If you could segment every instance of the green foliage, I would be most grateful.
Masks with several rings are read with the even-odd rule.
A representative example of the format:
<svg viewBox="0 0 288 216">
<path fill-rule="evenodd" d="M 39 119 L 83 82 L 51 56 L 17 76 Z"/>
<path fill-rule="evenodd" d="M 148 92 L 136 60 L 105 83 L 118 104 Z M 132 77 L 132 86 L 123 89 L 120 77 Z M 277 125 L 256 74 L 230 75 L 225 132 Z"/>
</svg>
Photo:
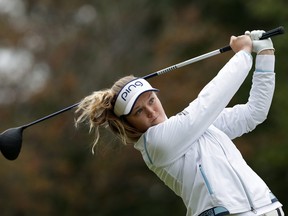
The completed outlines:
<svg viewBox="0 0 288 216">
<path fill-rule="evenodd" d="M 0 7 L 0 49 L 23 50 L 30 54 L 30 64 L 15 66 L 21 73 L 15 83 L 15 71 L 4 74 L 0 72 L 0 130 L 24 124 L 76 102 L 94 90 L 110 87 L 116 79 L 124 75 L 132 74 L 140 76 L 221 47 L 229 43 L 230 34 L 241 35 L 245 30 L 262 29 L 267 30 L 282 25 L 287 28 L 287 2 L 283 0 L 245 1 L 234 1 L 224 0 L 216 1 L 158 0 L 120 1 L 98 0 L 83 1 L 79 0 L 45 0 L 41 1 L 23 0 L 11 11 Z M 104 136 L 94 156 L 90 153 L 93 136 L 88 135 L 88 128 L 73 129 L 73 112 L 69 112 L 24 131 L 23 149 L 19 158 L 12 162 L 0 157 L 0 203 L 1 215 L 97 215 L 102 216 L 119 215 L 185 215 L 185 208 L 181 200 L 162 183 L 145 165 L 139 153 L 130 146 L 122 146 L 108 131 Z M 287 73 L 288 64 L 286 54 L 288 50 L 287 35 L 273 39 L 276 50 L 276 62 L 277 84 L 269 118 L 253 132 L 237 140 L 240 149 L 251 166 L 267 183 L 283 204 L 287 203 L 288 128 Z M 160 96 L 168 114 L 173 114 L 183 109 L 230 58 L 231 53 L 211 58 L 182 69 L 177 72 L 153 79 L 152 84 L 161 89 Z M 252 80 L 248 78 L 231 103 L 245 103 Z M 29 92 L 27 88 L 36 85 L 40 77 L 46 82 Z"/>
</svg>

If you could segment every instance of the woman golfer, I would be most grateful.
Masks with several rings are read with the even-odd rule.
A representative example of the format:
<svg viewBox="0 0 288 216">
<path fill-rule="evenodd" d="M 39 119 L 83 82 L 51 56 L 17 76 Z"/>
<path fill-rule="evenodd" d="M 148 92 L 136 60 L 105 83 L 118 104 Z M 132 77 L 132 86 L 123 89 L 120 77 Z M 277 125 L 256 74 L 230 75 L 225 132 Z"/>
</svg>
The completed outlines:
<svg viewBox="0 0 288 216">
<path fill-rule="evenodd" d="M 274 49 L 271 39 L 259 40 L 264 31 L 253 31 L 239 37 L 231 37 L 230 44 L 235 54 L 230 60 L 220 71 L 215 78 L 206 85 L 195 100 L 190 103 L 181 113 L 168 118 L 156 94 L 158 90 L 154 88 L 144 79 L 131 76 L 125 77 L 116 82 L 111 89 L 95 92 L 82 100 L 76 112 L 80 112 L 76 124 L 86 121 L 90 121 L 90 129 L 95 129 L 96 133 L 95 145 L 100 137 L 99 126 L 109 127 L 125 144 L 134 144 L 135 148 L 140 151 L 147 166 L 171 189 L 182 198 L 187 208 L 187 216 L 203 216 L 226 215 L 249 216 L 264 215 L 283 216 L 282 205 L 272 193 L 264 182 L 246 163 L 238 150 L 231 140 L 253 130 L 259 124 L 266 119 L 273 95 L 275 78 L 274 69 Z M 253 61 L 251 53 L 252 51 L 257 53 L 249 99 L 247 103 L 228 108 L 226 107 L 245 79 L 251 69 Z"/>
</svg>

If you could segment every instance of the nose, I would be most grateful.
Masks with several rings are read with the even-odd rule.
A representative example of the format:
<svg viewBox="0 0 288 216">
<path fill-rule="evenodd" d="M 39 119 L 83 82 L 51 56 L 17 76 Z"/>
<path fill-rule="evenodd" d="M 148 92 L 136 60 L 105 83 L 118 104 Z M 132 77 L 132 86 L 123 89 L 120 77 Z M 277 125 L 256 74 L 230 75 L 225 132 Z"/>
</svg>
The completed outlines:
<svg viewBox="0 0 288 216">
<path fill-rule="evenodd" d="M 153 108 L 152 107 L 148 107 L 146 110 L 147 116 L 148 118 L 152 118 L 154 116 L 155 112 Z"/>
</svg>

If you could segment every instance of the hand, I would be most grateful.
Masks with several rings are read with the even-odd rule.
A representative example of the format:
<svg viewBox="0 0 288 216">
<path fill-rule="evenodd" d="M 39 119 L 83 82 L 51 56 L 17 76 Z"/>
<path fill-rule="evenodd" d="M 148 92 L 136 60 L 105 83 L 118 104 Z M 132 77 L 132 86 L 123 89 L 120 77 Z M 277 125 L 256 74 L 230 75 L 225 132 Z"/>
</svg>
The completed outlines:
<svg viewBox="0 0 288 216">
<path fill-rule="evenodd" d="M 234 37 L 236 36 L 231 36 L 230 41 L 230 45 L 233 51 L 236 53 L 241 50 L 245 50 L 247 52 L 251 53 L 252 51 L 252 41 L 250 37 L 246 35 L 241 35 L 243 36 Z"/>
<path fill-rule="evenodd" d="M 253 45 L 252 51 L 258 54 L 262 53 L 260 54 L 266 53 L 263 51 L 267 51 L 269 50 L 273 52 L 274 50 L 273 44 L 271 39 L 270 38 L 262 40 L 259 40 L 260 37 L 261 39 L 262 34 L 266 32 L 262 30 L 255 30 L 251 32 L 246 30 L 245 35 L 251 36 L 249 37 L 252 39 Z"/>
</svg>

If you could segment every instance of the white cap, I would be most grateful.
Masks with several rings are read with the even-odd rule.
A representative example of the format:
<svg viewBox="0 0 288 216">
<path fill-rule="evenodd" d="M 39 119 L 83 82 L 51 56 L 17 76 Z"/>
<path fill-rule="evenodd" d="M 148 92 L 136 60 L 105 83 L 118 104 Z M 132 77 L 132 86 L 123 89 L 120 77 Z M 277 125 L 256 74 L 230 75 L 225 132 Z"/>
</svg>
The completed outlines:
<svg viewBox="0 0 288 216">
<path fill-rule="evenodd" d="M 141 94 L 146 92 L 149 91 L 160 91 L 157 89 L 152 87 L 145 79 L 141 78 L 137 78 L 127 83 L 121 90 L 118 94 L 116 100 L 114 107 L 114 113 L 119 117 L 123 115 L 129 115 L 132 110 L 134 106 L 136 101 Z"/>
</svg>

